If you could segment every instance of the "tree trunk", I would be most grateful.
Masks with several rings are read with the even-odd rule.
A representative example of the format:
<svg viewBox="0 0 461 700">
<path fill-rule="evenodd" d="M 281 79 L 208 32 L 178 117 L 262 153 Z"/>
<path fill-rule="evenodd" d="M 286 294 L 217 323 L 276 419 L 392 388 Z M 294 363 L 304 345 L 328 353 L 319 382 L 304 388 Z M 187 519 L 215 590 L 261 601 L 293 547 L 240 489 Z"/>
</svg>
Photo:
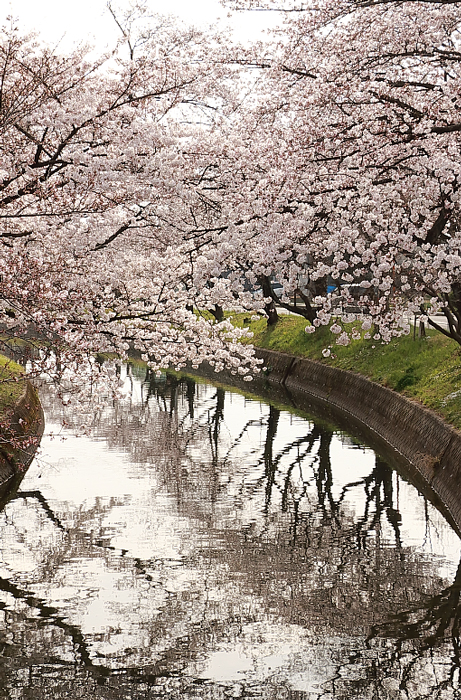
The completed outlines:
<svg viewBox="0 0 461 700">
<path fill-rule="evenodd" d="M 213 309 L 210 309 L 211 314 L 213 315 L 215 319 L 219 322 L 223 321 L 224 317 L 224 312 L 222 306 L 216 304 Z"/>
<path fill-rule="evenodd" d="M 267 326 L 274 326 L 278 322 L 279 318 L 277 310 L 274 302 L 271 284 L 269 278 L 266 276 L 261 276 L 259 281 L 261 285 L 262 291 L 265 298 L 270 297 L 271 301 L 265 305 L 264 310 L 267 316 Z"/>
</svg>

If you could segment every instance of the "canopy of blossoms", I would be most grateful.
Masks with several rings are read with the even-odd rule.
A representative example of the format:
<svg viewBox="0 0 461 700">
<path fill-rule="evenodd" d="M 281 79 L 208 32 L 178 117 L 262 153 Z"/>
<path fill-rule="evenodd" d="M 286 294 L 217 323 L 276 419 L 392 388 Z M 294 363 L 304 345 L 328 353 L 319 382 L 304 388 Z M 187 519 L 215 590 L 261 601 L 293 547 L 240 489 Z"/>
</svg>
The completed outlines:
<svg viewBox="0 0 461 700">
<path fill-rule="evenodd" d="M 115 18 L 121 30 L 120 42 L 109 55 L 91 61 L 82 49 L 63 57 L 10 25 L 2 30 L 0 48 L 0 323 L 5 337 L 37 337 L 41 344 L 36 371 L 61 372 L 63 366 L 93 373 L 95 352 L 136 350 L 155 368 L 210 362 L 218 370 L 225 366 L 249 379 L 258 366 L 251 347 L 238 342 L 247 332 L 233 327 L 223 310 L 268 310 L 274 294 L 269 280 L 276 278 L 284 288 L 281 304 L 292 309 L 291 295 L 296 292 L 303 299 L 308 333 L 326 324 L 343 344 L 366 333 L 384 341 L 409 330 L 409 317 L 441 310 L 448 318 L 448 334 L 461 343 L 461 316 L 459 183 L 461 166 L 460 43 L 461 2 L 316 0 L 307 4 L 242 1 L 228 5 L 282 10 L 280 28 L 267 41 L 244 47 L 232 44 L 224 35 L 207 36 L 160 18 L 148 26 L 135 11 Z M 349 313 L 351 283 L 361 289 L 354 313 Z"/>
</svg>

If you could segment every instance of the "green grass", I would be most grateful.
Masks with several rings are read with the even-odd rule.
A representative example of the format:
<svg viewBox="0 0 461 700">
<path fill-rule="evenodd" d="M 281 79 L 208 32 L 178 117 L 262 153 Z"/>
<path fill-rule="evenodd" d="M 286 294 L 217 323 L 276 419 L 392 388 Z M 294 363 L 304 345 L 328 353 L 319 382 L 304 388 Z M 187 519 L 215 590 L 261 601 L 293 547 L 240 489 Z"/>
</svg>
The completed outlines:
<svg viewBox="0 0 461 700">
<path fill-rule="evenodd" d="M 253 321 L 243 314 L 232 318 L 236 325 L 248 326 L 254 334 L 252 341 L 254 345 L 312 359 L 339 368 L 359 373 L 374 381 L 419 401 L 436 412 L 457 428 L 461 429 L 461 346 L 437 332 L 429 330 L 426 338 L 414 339 L 412 335 L 392 340 L 388 345 L 372 340 L 353 341 L 346 347 L 336 345 L 336 338 L 326 327 L 322 327 L 313 334 L 306 334 L 304 329 L 307 324 L 304 318 L 293 316 L 281 316 L 275 327 L 268 328 L 264 318 Z M 322 357 L 322 350 L 331 345 L 331 358 Z"/>
<path fill-rule="evenodd" d="M 17 363 L 1 355 L 0 356 L 0 414 L 7 412 L 9 408 L 13 406 L 22 394 L 24 387 L 22 380 L 24 369 Z"/>
</svg>

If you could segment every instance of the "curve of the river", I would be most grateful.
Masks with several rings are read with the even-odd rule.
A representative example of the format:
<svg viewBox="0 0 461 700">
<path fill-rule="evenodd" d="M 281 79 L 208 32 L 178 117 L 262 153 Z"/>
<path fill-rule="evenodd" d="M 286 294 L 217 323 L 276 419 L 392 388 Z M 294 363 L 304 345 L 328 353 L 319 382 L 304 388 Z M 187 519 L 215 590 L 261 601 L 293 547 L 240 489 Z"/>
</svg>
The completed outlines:
<svg viewBox="0 0 461 700">
<path fill-rule="evenodd" d="M 114 404 L 103 403 L 93 415 L 91 436 L 72 437 L 81 419 L 62 405 L 49 387 L 40 391 L 48 425 L 40 452 L 17 493 L 1 513 L 0 622 L 0 697 L 56 700 L 84 698 L 219 700 L 230 697 L 305 700 L 423 698 L 453 700 L 459 697 L 461 578 L 459 538 L 441 512 L 409 480 L 408 475 L 356 438 L 321 417 L 187 377 L 165 375 L 157 379 L 135 364 L 125 374 L 126 398 Z"/>
</svg>

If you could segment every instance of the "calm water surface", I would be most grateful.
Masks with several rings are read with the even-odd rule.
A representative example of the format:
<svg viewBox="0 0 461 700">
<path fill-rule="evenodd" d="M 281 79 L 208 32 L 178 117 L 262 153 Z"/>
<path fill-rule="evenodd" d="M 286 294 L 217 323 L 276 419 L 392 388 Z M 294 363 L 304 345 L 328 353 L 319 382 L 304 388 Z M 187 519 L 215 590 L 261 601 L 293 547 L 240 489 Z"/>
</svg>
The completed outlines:
<svg viewBox="0 0 461 700">
<path fill-rule="evenodd" d="M 306 700 L 420 698 L 459 699 L 461 542 L 439 512 L 404 478 L 367 447 L 313 417 L 309 419 L 256 399 L 186 378 L 145 376 L 145 371 L 132 369 L 126 379 L 129 398 L 95 416 L 91 437 L 73 438 L 71 429 L 63 432 L 66 439 L 44 437 L 41 451 L 17 493 L 0 514 L 1 563 L 0 568 L 0 698 L 175 698 L 194 699 L 254 698 Z M 63 417 L 72 425 L 72 409 L 66 413 L 49 390 L 41 391 L 49 430 L 59 432 Z"/>
</svg>

